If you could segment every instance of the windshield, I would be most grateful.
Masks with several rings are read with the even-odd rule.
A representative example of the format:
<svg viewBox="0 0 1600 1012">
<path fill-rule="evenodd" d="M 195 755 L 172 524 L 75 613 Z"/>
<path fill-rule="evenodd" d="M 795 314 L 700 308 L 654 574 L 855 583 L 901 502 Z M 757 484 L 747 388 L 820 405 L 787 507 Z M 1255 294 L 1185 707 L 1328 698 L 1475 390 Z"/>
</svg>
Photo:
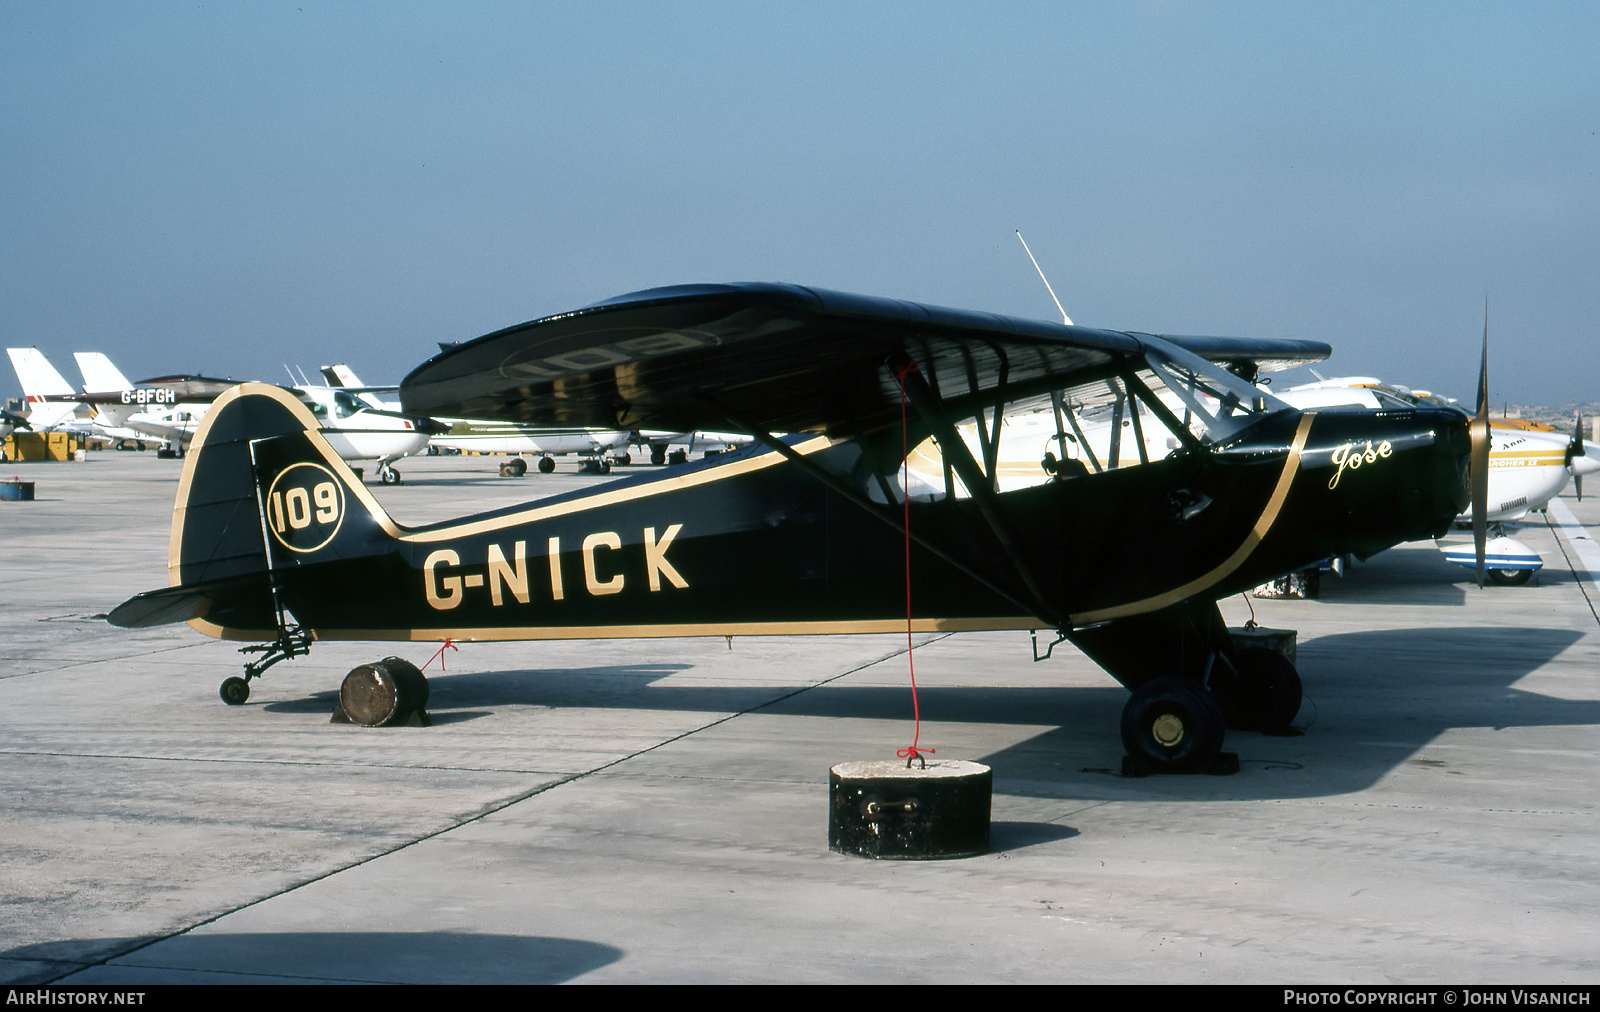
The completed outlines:
<svg viewBox="0 0 1600 1012">
<path fill-rule="evenodd" d="M 1055 392 L 1046 400 L 1010 406 L 995 427 L 991 416 L 982 427 L 975 419 L 959 427 L 959 432 L 975 460 L 994 459 L 995 487 L 1001 492 L 1163 459 L 1174 453 L 1223 442 L 1268 413 L 1291 408 L 1281 400 L 1219 366 L 1159 338 L 1142 337 L 1149 351 L 1129 373 Z M 901 475 L 902 485 L 909 485 L 914 498 L 939 498 L 951 491 L 960 499 L 969 495 L 958 477 L 946 468 L 936 440 L 928 439 L 911 451 Z M 998 446 L 983 452 L 998 428 Z"/>
</svg>

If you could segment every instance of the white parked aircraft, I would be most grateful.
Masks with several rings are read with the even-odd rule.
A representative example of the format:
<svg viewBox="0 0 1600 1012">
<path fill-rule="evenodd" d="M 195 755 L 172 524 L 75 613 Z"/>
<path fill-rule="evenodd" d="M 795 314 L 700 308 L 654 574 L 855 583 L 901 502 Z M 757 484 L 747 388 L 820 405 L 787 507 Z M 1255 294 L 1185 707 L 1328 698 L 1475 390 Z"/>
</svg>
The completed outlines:
<svg viewBox="0 0 1600 1012">
<path fill-rule="evenodd" d="M 85 380 L 85 392 L 76 392 L 37 349 L 7 349 L 29 401 L 38 405 L 33 414 L 69 417 L 79 403 L 89 403 L 97 410 L 96 427 L 107 438 L 154 437 L 181 448 L 193 436 L 212 399 L 234 383 L 192 376 L 168 376 L 132 383 L 101 353 L 79 353 L 76 357 Z M 292 388 L 323 424 L 322 431 L 338 454 L 347 461 L 377 460 L 379 478 L 386 484 L 401 480 L 392 462 L 422 450 L 438 425 L 431 420 L 370 408 L 342 390 L 310 385 Z"/>
<path fill-rule="evenodd" d="M 28 409 L 28 423 L 33 430 L 39 432 L 63 430 L 88 433 L 91 426 L 75 417 L 79 402 L 72 387 L 48 362 L 36 348 L 8 348 L 7 352 L 20 382 Z"/>
</svg>

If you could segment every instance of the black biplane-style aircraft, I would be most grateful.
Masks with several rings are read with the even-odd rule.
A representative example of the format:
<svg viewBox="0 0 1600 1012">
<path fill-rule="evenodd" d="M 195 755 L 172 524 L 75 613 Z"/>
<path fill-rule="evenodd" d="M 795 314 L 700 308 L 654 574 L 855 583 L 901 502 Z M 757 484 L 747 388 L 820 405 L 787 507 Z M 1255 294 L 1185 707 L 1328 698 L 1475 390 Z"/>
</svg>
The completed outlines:
<svg viewBox="0 0 1600 1012">
<path fill-rule="evenodd" d="M 1133 691 L 1121 724 L 1129 755 L 1158 770 L 1207 766 L 1220 750 L 1225 726 L 1274 727 L 1292 720 L 1301 700 L 1298 674 L 1275 652 L 1234 648 L 1215 601 L 1333 555 L 1367 556 L 1403 541 L 1441 535 L 1468 502 L 1468 418 L 1456 409 L 1293 411 L 1249 382 L 1258 368 L 1324 359 L 1326 344 L 1132 334 L 968 312 L 772 283 L 657 288 L 504 330 L 448 349 L 410 373 L 400 389 L 406 411 L 546 425 L 668 430 L 733 429 L 756 436 L 753 446 L 693 465 L 443 523 L 408 528 L 393 521 L 330 449 L 304 405 L 273 386 L 241 385 L 216 400 L 183 470 L 170 540 L 170 587 L 131 598 L 109 616 L 126 627 L 184 621 L 213 636 L 253 641 L 263 656 L 222 686 L 225 701 L 243 702 L 250 678 L 320 639 L 443 641 L 869 632 L 1009 629 L 1056 630 Z M 1166 458 L 1106 470 L 1070 459 L 1068 411 L 1051 482 L 1001 494 L 994 477 L 1001 413 L 1009 406 L 1064 400 L 1072 405 L 1140 402 L 1176 436 Z M 932 436 L 946 466 L 943 489 L 900 481 L 905 450 Z M 982 433 L 974 455 L 957 430 L 969 419 Z M 1157 393 L 1164 387 L 1184 405 L 1181 419 Z"/>
</svg>

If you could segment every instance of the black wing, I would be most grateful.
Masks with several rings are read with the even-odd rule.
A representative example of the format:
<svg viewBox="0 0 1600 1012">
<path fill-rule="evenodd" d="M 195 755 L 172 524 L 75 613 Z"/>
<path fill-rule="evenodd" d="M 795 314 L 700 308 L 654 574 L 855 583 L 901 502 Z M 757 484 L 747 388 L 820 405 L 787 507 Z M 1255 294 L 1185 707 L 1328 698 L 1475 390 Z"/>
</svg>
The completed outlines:
<svg viewBox="0 0 1600 1012">
<path fill-rule="evenodd" d="M 682 431 L 752 426 L 775 432 L 870 430 L 900 420 L 900 395 L 893 371 L 913 360 L 940 396 L 953 405 L 1016 400 L 1110 376 L 1143 351 L 1144 343 L 1135 335 L 781 284 L 747 283 L 658 288 L 510 328 L 449 348 L 414 370 L 401 384 L 401 400 L 407 412 L 439 416 L 496 419 L 539 425 Z M 1228 356 L 1313 361 L 1327 357 L 1326 344 L 1178 338 L 1177 342 L 1225 342 Z"/>
</svg>

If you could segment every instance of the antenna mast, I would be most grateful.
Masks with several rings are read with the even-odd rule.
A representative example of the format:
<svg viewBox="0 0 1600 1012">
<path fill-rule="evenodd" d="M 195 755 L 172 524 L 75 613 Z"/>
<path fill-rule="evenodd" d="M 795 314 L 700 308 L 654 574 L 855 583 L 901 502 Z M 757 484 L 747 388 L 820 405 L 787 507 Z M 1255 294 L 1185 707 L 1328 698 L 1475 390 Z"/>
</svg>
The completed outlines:
<svg viewBox="0 0 1600 1012">
<path fill-rule="evenodd" d="M 1069 326 L 1073 325 L 1061 303 L 1037 262 L 1037 261 L 1018 229 L 1016 233 L 1024 248 L 1061 315 L 1064 323 Z"/>
</svg>

